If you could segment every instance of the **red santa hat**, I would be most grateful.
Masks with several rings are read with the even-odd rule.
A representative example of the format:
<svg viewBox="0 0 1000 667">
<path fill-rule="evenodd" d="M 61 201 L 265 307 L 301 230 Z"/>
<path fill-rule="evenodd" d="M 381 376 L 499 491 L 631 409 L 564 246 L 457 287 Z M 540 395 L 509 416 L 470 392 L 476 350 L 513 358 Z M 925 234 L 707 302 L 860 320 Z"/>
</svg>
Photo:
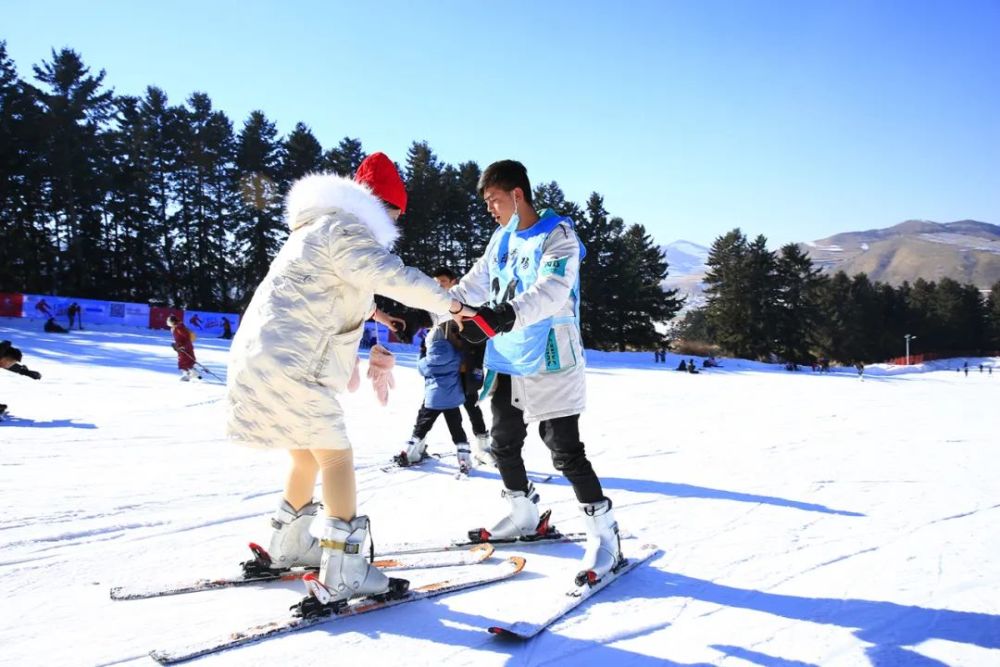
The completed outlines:
<svg viewBox="0 0 1000 667">
<path fill-rule="evenodd" d="M 393 162 L 383 152 L 376 152 L 366 158 L 358 167 L 354 180 L 359 183 L 367 185 L 375 195 L 387 203 L 398 208 L 405 213 L 407 199 L 407 195 L 404 184 Z"/>
</svg>

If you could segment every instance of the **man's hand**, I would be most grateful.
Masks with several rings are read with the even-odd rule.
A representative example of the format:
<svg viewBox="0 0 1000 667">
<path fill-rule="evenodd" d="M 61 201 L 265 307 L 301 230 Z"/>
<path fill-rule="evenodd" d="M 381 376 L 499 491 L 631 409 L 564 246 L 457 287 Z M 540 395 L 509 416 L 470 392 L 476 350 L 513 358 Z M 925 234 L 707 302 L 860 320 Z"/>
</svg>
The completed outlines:
<svg viewBox="0 0 1000 667">
<path fill-rule="evenodd" d="M 479 344 L 496 335 L 511 331 L 515 322 L 516 315 L 512 306 L 508 303 L 501 303 L 494 307 L 480 307 L 476 309 L 476 314 L 471 317 L 466 317 L 463 321 L 464 326 L 461 332 L 462 338 L 471 343 Z"/>
</svg>

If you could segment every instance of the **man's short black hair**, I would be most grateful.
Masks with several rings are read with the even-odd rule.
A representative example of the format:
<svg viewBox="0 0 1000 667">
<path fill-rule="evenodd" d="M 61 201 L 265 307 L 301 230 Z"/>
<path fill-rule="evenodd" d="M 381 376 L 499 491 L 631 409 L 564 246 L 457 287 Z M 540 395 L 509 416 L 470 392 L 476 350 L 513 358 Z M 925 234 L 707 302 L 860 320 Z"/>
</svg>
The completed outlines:
<svg viewBox="0 0 1000 667">
<path fill-rule="evenodd" d="M 4 348 L 0 348 L 0 358 L 12 359 L 13 362 L 18 363 L 22 361 L 23 356 L 21 350 L 8 344 L 8 346 Z"/>
<path fill-rule="evenodd" d="M 432 272 L 431 276 L 435 278 L 442 276 L 446 276 L 449 280 L 453 281 L 457 280 L 457 275 L 449 267 L 445 266 L 439 266 Z"/>
<path fill-rule="evenodd" d="M 532 191 L 525 166 L 520 162 L 513 160 L 501 160 L 491 164 L 484 170 L 477 184 L 477 191 L 479 196 L 483 196 L 484 190 L 489 187 L 497 187 L 506 192 L 510 192 L 517 188 L 521 188 L 526 202 L 532 206 Z"/>
</svg>

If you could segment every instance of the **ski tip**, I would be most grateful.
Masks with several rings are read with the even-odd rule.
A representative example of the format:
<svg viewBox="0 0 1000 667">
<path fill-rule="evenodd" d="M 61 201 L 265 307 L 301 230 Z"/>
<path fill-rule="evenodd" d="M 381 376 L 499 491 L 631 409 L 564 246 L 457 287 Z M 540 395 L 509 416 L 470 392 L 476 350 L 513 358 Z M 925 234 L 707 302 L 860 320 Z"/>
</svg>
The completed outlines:
<svg viewBox="0 0 1000 667">
<path fill-rule="evenodd" d="M 470 551 L 480 555 L 483 561 L 491 557 L 495 551 L 495 547 L 491 544 L 487 543 L 478 544 L 471 547 Z"/>
<path fill-rule="evenodd" d="M 523 557 L 517 556 L 512 556 L 507 559 L 514 567 L 514 573 L 517 573 L 523 570 L 523 569 L 527 560 Z"/>
<path fill-rule="evenodd" d="M 492 626 L 488 628 L 488 632 L 496 637 L 513 640 L 520 640 L 524 637 L 504 627 L 498 626 Z"/>
</svg>

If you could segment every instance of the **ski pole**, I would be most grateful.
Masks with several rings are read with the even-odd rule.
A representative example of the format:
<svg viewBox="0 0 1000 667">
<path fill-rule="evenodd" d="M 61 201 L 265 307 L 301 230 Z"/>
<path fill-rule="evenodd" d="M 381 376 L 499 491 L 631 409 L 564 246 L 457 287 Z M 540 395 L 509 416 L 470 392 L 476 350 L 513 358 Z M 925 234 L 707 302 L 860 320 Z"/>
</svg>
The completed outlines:
<svg viewBox="0 0 1000 667">
<path fill-rule="evenodd" d="M 227 383 L 221 378 L 205 366 L 196 360 L 192 355 L 188 353 L 182 348 L 176 348 L 181 352 L 190 359 L 193 363 L 197 367 L 207 374 L 212 376 L 224 385 Z"/>
</svg>

